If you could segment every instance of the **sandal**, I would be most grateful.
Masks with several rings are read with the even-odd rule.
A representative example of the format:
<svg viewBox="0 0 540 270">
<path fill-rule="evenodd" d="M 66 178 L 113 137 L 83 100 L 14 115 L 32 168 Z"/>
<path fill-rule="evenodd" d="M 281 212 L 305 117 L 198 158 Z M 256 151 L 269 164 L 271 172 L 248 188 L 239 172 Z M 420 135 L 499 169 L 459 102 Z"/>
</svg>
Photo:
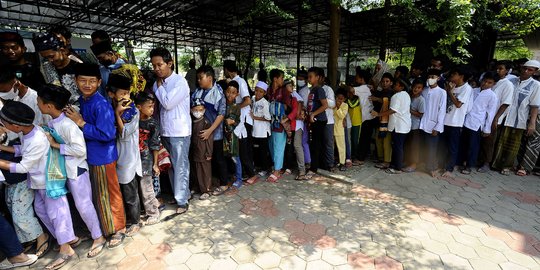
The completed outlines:
<svg viewBox="0 0 540 270">
<path fill-rule="evenodd" d="M 510 174 L 510 170 L 508 169 L 504 169 L 500 172 L 502 175 L 509 176 Z"/>
<path fill-rule="evenodd" d="M 0 263 L 0 269 L 9 269 L 26 266 L 29 266 L 35 263 L 38 259 L 37 255 L 29 254 L 27 255 L 28 259 L 25 262 L 11 263 L 7 258 L 1 262 Z"/>
<path fill-rule="evenodd" d="M 124 233 L 116 232 L 111 238 L 109 242 L 108 247 L 110 249 L 115 249 L 123 245 L 124 240 L 126 236 Z M 118 241 L 117 243 L 113 244 L 110 243 L 114 240 Z"/>
<path fill-rule="evenodd" d="M 382 162 L 383 163 L 379 163 L 375 165 L 375 167 L 380 169 L 385 170 L 389 168 L 389 164 Z"/>
<path fill-rule="evenodd" d="M 199 200 L 205 200 L 209 199 L 211 195 L 209 194 L 211 193 L 206 192 L 208 193 L 204 193 L 199 196 Z"/>
<path fill-rule="evenodd" d="M 391 174 L 400 174 L 403 172 L 400 170 L 396 170 L 392 168 L 387 168 L 385 171 L 386 173 Z"/>
<path fill-rule="evenodd" d="M 134 236 L 138 234 L 141 228 L 138 224 L 133 224 L 127 229 L 125 235 L 128 237 L 130 237 Z"/>
<path fill-rule="evenodd" d="M 52 245 L 51 240 L 51 238 L 49 234 L 47 234 L 47 240 L 44 241 L 40 246 L 36 248 L 36 255 L 40 258 L 47 254 L 51 249 Z M 41 249 L 46 245 L 47 245 L 45 249 Z"/>
<path fill-rule="evenodd" d="M 310 171 L 305 175 L 306 180 L 312 179 L 312 178 L 315 174 L 314 172 Z"/>
<path fill-rule="evenodd" d="M 405 167 L 407 168 L 403 169 L 403 172 L 407 173 L 411 173 L 416 171 L 416 169 L 411 167 Z"/>
<path fill-rule="evenodd" d="M 267 182 L 276 183 L 277 183 L 280 177 L 275 175 L 275 174 L 272 173 L 266 180 Z"/>
<path fill-rule="evenodd" d="M 59 269 L 66 265 L 72 259 L 76 253 L 74 253 L 71 255 L 59 253 L 56 257 L 54 261 L 50 264 L 45 267 L 45 269 L 50 270 L 54 270 Z M 60 263 L 56 264 L 55 263 L 57 262 L 60 261 Z"/>
<path fill-rule="evenodd" d="M 213 196 L 218 196 L 223 194 L 224 192 L 224 191 L 221 187 L 217 187 L 217 189 L 216 187 L 212 193 Z"/>
<path fill-rule="evenodd" d="M 159 216 L 155 217 L 150 217 L 146 220 L 145 225 L 145 226 L 149 226 L 154 225 L 160 222 L 160 220 Z"/>
<path fill-rule="evenodd" d="M 283 174 L 285 175 L 289 175 L 293 172 L 289 169 L 286 169 Z"/>
<path fill-rule="evenodd" d="M 296 176 L 295 179 L 295 180 L 300 181 L 307 180 L 308 178 L 307 179 L 306 174 L 302 174 L 301 176 L 300 174 Z"/>
<path fill-rule="evenodd" d="M 259 177 L 256 175 L 252 177 L 247 180 L 246 183 L 248 185 L 252 185 L 258 182 L 259 181 Z"/>
<path fill-rule="evenodd" d="M 107 243 L 107 241 L 105 241 L 99 245 L 92 248 L 90 250 L 87 254 L 87 258 L 94 258 L 100 255 L 103 251 Z M 99 251 L 93 255 L 90 254 L 93 253 L 97 250 Z"/>
<path fill-rule="evenodd" d="M 521 176 L 527 176 L 527 171 L 524 169 L 519 169 L 518 171 L 517 169 L 516 175 Z"/>
<path fill-rule="evenodd" d="M 489 171 L 490 171 L 490 167 L 487 165 L 485 165 L 483 166 L 479 168 L 478 168 L 477 172 L 481 173 L 485 173 Z"/>
</svg>

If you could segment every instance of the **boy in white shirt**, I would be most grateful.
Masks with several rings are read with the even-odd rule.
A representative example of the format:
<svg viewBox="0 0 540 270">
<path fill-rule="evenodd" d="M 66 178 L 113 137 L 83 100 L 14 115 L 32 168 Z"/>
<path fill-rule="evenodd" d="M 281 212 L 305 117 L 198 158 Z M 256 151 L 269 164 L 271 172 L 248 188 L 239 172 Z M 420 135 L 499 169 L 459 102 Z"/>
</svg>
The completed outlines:
<svg viewBox="0 0 540 270">
<path fill-rule="evenodd" d="M 446 157 L 445 167 L 445 171 L 442 176 L 445 177 L 453 177 L 452 173 L 458 160 L 459 146 L 461 135 L 461 130 L 467 113 L 469 108 L 469 103 L 471 100 L 472 92 L 472 88 L 467 82 L 472 75 L 467 66 L 459 66 L 450 73 L 449 82 L 446 83 L 447 99 L 446 115 L 444 122 L 444 136 L 446 149 L 442 148 L 443 157 Z"/>
<path fill-rule="evenodd" d="M 60 150 L 60 153 L 66 156 L 67 185 L 73 197 L 78 212 L 90 231 L 92 239 L 94 239 L 93 245 L 87 255 L 88 258 L 93 258 L 101 253 L 106 243 L 106 239 L 104 238 L 100 227 L 100 223 L 92 199 L 92 191 L 86 156 L 86 145 L 82 131 L 77 126 L 72 120 L 66 117 L 62 110 L 66 107 L 69 102 L 71 94 L 68 90 L 60 86 L 49 84 L 39 89 L 38 96 L 38 105 L 41 112 L 45 115 L 49 115 L 53 118 L 47 125 L 52 129 L 64 140 L 64 144 L 59 144 L 48 134 L 47 134 L 51 147 Z"/>
<path fill-rule="evenodd" d="M 481 87 L 473 90 L 473 97 L 469 105 L 471 108 L 465 119 L 463 131 L 463 136 L 464 142 L 468 142 L 468 148 L 461 148 L 466 152 L 459 155 L 462 160 L 458 163 L 462 165 L 466 155 L 467 158 L 466 165 L 461 172 L 467 175 L 471 173 L 471 168 L 476 166 L 480 145 L 481 137 L 486 137 L 490 135 L 491 131 L 492 122 L 495 116 L 498 106 L 498 102 L 496 94 L 490 88 L 495 85 L 496 79 L 496 75 L 492 72 L 486 72 L 483 77 Z"/>
<path fill-rule="evenodd" d="M 112 101 L 115 112 L 117 135 L 116 143 L 118 151 L 118 160 L 116 164 L 118 179 L 119 182 L 126 214 L 126 226 L 127 224 L 126 236 L 130 237 L 138 233 L 140 229 L 140 210 L 139 187 L 139 180 L 142 176 L 142 166 L 139 148 L 139 124 L 140 114 L 138 110 L 134 110 L 135 113 L 130 121 L 122 117 L 124 111 L 132 109 L 135 105 L 130 99 L 130 88 L 132 83 L 131 79 L 122 75 L 115 73 L 111 73 L 107 85 L 108 94 Z"/>
<path fill-rule="evenodd" d="M 11 162 L 4 160 L 0 160 L 0 168 L 8 170 L 13 173 L 28 173 L 28 179 L 30 188 L 34 190 L 35 195 L 34 208 L 36 214 L 51 233 L 57 241 L 60 246 L 59 254 L 55 260 L 46 267 L 46 269 L 57 269 L 68 263 L 75 254 L 75 252 L 70 245 L 78 240 L 74 233 L 68 202 L 66 197 L 67 191 L 64 180 L 55 178 L 53 182 L 48 171 L 48 164 L 50 144 L 44 131 L 39 127 L 33 125 L 35 114 L 29 106 L 20 102 L 13 101 L 6 103 L 0 112 L 0 119 L 3 125 L 9 130 L 16 133 L 22 133 L 21 145 L 16 145 L 12 147 L 1 146 L 0 150 L 15 153 L 16 156 L 22 156 L 22 160 L 17 163 Z"/>
<path fill-rule="evenodd" d="M 397 79 L 394 84 L 394 92 L 395 92 L 390 101 L 390 109 L 386 111 L 379 113 L 375 111 L 371 113 L 374 117 L 389 116 L 388 131 L 392 132 L 392 154 L 391 167 L 385 170 L 386 173 L 393 174 L 399 174 L 402 172 L 404 151 L 404 145 L 405 139 L 411 128 L 411 121 L 410 106 L 411 100 L 408 91 L 407 83 L 401 79 Z"/>
<path fill-rule="evenodd" d="M 269 108 L 270 104 L 264 97 L 269 86 L 264 82 L 260 81 L 256 83 L 255 94 L 252 98 L 252 102 L 253 106 L 251 116 L 254 121 L 252 134 L 253 138 L 253 146 L 257 154 L 254 157 L 255 165 L 262 170 L 258 173 L 261 177 L 265 176 L 271 169 L 270 153 L 269 151 L 268 138 L 271 133 L 270 125 L 271 117 Z M 252 184 L 256 182 L 258 178 L 255 178 L 251 181 L 246 182 Z"/>
<path fill-rule="evenodd" d="M 357 70 L 355 81 L 358 86 L 354 87 L 354 91 L 355 95 L 359 97 L 360 105 L 362 112 L 362 121 L 360 134 L 359 141 L 358 154 L 357 152 L 358 161 L 355 165 L 362 165 L 365 161 L 366 158 L 369 153 L 373 134 L 373 131 L 377 124 L 377 118 L 374 118 L 370 113 L 374 108 L 373 104 L 369 98 L 372 94 L 370 88 L 370 87 L 367 83 L 371 80 L 369 72 L 362 70 Z"/>
<path fill-rule="evenodd" d="M 425 100 L 425 108 L 423 116 L 420 123 L 420 128 L 423 132 L 424 130 L 426 147 L 428 149 L 426 157 L 426 168 L 432 177 L 436 177 L 437 171 L 437 164 L 436 159 L 437 147 L 439 139 L 439 134 L 444 131 L 444 122 L 446 110 L 447 96 L 446 91 L 439 87 L 437 83 L 440 78 L 441 71 L 436 69 L 429 69 L 428 74 L 427 87 L 422 94 Z"/>
<path fill-rule="evenodd" d="M 490 165 L 493 159 L 493 155 L 498 131 L 502 128 L 501 126 L 507 114 L 507 109 L 512 102 L 513 98 L 514 86 L 510 80 L 508 75 L 512 67 L 512 62 L 507 60 L 503 60 L 496 63 L 497 73 L 499 79 L 492 88 L 493 92 L 496 94 L 498 101 L 498 109 L 493 121 L 492 120 L 491 132 L 488 136 L 482 137 L 481 148 L 479 156 L 479 160 L 483 162 L 483 166 L 477 170 L 480 172 L 486 172 L 490 170 Z"/>
</svg>

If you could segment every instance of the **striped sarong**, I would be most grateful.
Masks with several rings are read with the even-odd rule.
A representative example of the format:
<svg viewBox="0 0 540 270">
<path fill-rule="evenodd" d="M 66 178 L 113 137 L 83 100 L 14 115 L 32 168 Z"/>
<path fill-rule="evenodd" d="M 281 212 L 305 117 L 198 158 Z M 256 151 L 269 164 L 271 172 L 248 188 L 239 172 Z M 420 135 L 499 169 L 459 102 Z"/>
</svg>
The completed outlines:
<svg viewBox="0 0 540 270">
<path fill-rule="evenodd" d="M 520 167 L 524 169 L 529 173 L 534 170 L 538 160 L 540 149 L 540 116 L 538 116 L 536 120 L 536 128 L 532 136 L 523 136 L 522 143 L 518 155 L 518 162 Z"/>
<path fill-rule="evenodd" d="M 492 165 L 494 169 L 501 170 L 511 168 L 514 166 L 520 147 L 525 130 L 505 126 L 501 132 L 498 143 L 495 150 L 495 156 L 494 161 Z"/>
<path fill-rule="evenodd" d="M 114 162 L 109 164 L 97 166 L 89 165 L 90 169 L 89 169 L 92 186 L 92 192 L 93 200 L 100 222 L 104 236 L 109 236 L 126 227 L 126 221 L 124 207 L 116 170 L 116 162 Z"/>
</svg>

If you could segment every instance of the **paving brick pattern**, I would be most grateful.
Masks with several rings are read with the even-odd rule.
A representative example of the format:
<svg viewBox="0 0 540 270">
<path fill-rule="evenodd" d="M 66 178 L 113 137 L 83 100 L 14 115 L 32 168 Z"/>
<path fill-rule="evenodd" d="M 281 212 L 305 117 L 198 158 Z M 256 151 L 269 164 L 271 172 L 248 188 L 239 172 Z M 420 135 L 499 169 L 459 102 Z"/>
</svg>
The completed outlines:
<svg viewBox="0 0 540 270">
<path fill-rule="evenodd" d="M 497 173 L 462 175 L 457 173 L 455 178 L 433 178 L 421 173 L 388 175 L 368 164 L 362 167 L 355 167 L 335 177 L 340 181 L 321 176 L 302 182 L 292 180 L 292 176 L 285 177 L 276 184 L 262 182 L 241 188 L 238 192 L 204 201 L 192 200 L 190 210 L 185 214 L 169 221 L 143 228 L 139 234 L 127 239 L 123 247 L 113 250 L 106 250 L 102 256 L 92 259 L 85 258 L 90 242 L 85 242 L 76 249 L 78 256 L 63 269 L 270 269 L 510 269 L 540 269 L 540 196 L 540 179 L 535 176 L 503 176 Z M 43 268 L 56 255 L 52 252 L 30 268 Z M 174 209 L 169 205 L 163 216 L 171 214 Z"/>
</svg>

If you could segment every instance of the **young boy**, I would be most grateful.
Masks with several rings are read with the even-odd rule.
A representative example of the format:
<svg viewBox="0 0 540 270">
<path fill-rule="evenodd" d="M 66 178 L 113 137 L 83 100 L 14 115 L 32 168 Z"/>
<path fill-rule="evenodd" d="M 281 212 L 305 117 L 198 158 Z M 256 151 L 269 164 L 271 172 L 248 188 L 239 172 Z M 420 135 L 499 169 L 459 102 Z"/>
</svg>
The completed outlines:
<svg viewBox="0 0 540 270">
<path fill-rule="evenodd" d="M 13 101 L 5 104 L 0 113 L 0 119 L 3 125 L 9 130 L 16 133 L 22 133 L 21 145 L 10 147 L 1 146 L 0 150 L 10 152 L 22 157 L 21 161 L 17 163 L 11 162 L 4 160 L 0 160 L 0 168 L 8 170 L 14 173 L 29 173 L 28 184 L 35 194 L 34 208 L 36 214 L 54 237 L 60 246 L 59 256 L 45 268 L 48 269 L 58 269 L 64 265 L 75 255 L 75 251 L 71 248 L 70 243 L 76 242 L 77 238 L 74 233 L 72 223 L 68 202 L 66 197 L 67 191 L 65 187 L 65 182 L 58 179 L 52 180 L 48 171 L 50 145 L 44 131 L 39 127 L 33 125 L 35 114 L 30 107 L 20 102 Z M 65 174 L 60 177 L 65 178 Z M 60 185 L 56 185 L 52 182 L 54 182 Z"/>
<path fill-rule="evenodd" d="M 467 150 L 461 155 L 462 159 L 467 156 L 465 168 L 461 172 L 467 175 L 471 173 L 471 169 L 476 166 L 480 145 L 481 138 L 489 136 L 491 132 L 492 123 L 498 108 L 498 102 L 496 94 L 490 89 L 495 85 L 496 79 L 496 75 L 492 72 L 486 72 L 483 77 L 481 87 L 473 90 L 473 97 L 469 106 L 472 107 L 466 117 L 464 123 L 463 136 L 463 140 L 468 143 Z M 464 160 L 460 160 L 459 165 L 462 165 Z"/>
<path fill-rule="evenodd" d="M 446 110 L 447 92 L 438 86 L 438 81 L 440 78 L 440 70 L 436 69 L 429 69 L 428 72 L 427 88 L 421 93 L 425 100 L 425 111 L 420 122 L 420 128 L 424 133 L 427 151 L 426 162 L 426 169 L 432 177 L 436 177 L 437 171 L 437 163 L 436 161 L 437 147 L 439 139 L 439 133 L 442 133 L 444 129 L 444 121 Z"/>
<path fill-rule="evenodd" d="M 371 80 L 369 72 L 362 70 L 357 70 L 355 81 L 358 86 L 354 87 L 354 95 L 359 97 L 359 101 L 361 109 L 362 119 L 362 123 L 360 133 L 358 150 L 357 155 L 358 160 L 357 165 L 361 165 L 364 163 L 367 156 L 370 151 L 373 133 L 373 131 L 377 124 L 378 119 L 373 117 L 370 113 L 374 108 L 373 104 L 370 98 L 372 94 L 367 82 Z"/>
<path fill-rule="evenodd" d="M 385 113 L 385 117 L 376 118 L 377 124 L 375 127 L 377 155 L 379 163 L 374 166 L 385 170 L 389 168 L 392 157 L 392 142 L 390 133 L 384 131 L 386 125 L 387 130 L 388 122 L 388 117 Z M 382 89 L 381 91 L 374 91 L 372 96 L 370 98 L 374 105 L 373 111 L 381 113 L 388 111 L 388 104 L 393 94 L 392 88 L 394 83 L 394 80 L 391 73 L 384 73 L 380 82 L 379 85 Z M 385 98 L 387 100 L 385 105 Z"/>
<path fill-rule="evenodd" d="M 308 168 L 311 162 L 311 158 L 309 146 L 309 132 L 307 127 L 309 123 L 306 115 L 306 111 L 305 111 L 310 91 L 310 90 L 306 81 L 308 77 L 307 71 L 302 67 L 302 69 L 297 71 L 297 92 L 303 102 L 303 109 L 302 107 L 304 118 L 304 127 L 302 141 L 302 145 L 304 152 L 304 159 L 305 167 Z"/>
<path fill-rule="evenodd" d="M 63 109 L 68 105 L 71 93 L 63 87 L 49 84 L 38 89 L 38 105 L 41 111 L 45 115 L 50 115 L 53 119 L 48 123 L 48 127 L 55 131 L 64 141 L 62 144 L 56 142 L 53 137 L 47 134 L 51 147 L 58 149 L 62 155 L 66 156 L 67 185 L 74 199 L 76 208 L 89 230 L 94 241 L 90 250 L 87 254 L 87 258 L 93 258 L 101 253 L 107 241 L 102 234 L 98 217 L 92 201 L 92 192 L 90 178 L 88 171 L 88 165 L 86 159 L 86 146 L 82 132 L 73 121 L 65 116 Z"/>
<path fill-rule="evenodd" d="M 212 163 L 211 163 L 213 147 L 213 138 L 211 134 L 208 139 L 204 140 L 197 136 L 192 136 L 191 146 L 192 148 L 191 152 L 192 154 L 191 158 L 194 164 L 195 171 L 197 180 L 201 194 L 199 198 L 201 200 L 206 200 L 210 197 L 212 190 Z M 191 113 L 193 117 L 192 124 L 192 132 L 198 134 L 202 131 L 207 129 L 212 125 L 204 118 L 205 110 L 205 105 L 202 99 L 196 98 L 192 104 Z"/>
<path fill-rule="evenodd" d="M 445 143 L 448 154 L 446 156 L 445 171 L 442 176 L 445 177 L 453 177 L 452 173 L 457 162 L 461 135 L 461 131 L 469 106 L 472 94 L 472 88 L 467 82 L 472 75 L 467 66 L 459 66 L 450 73 L 449 83 L 446 83 L 447 99 L 448 97 L 446 111 L 444 133 Z"/>
<path fill-rule="evenodd" d="M 406 141 L 405 147 L 406 151 L 404 152 L 408 153 L 407 161 L 408 165 L 404 170 L 404 172 L 413 172 L 416 170 L 417 164 L 419 161 L 420 146 L 420 142 L 422 138 L 422 133 L 420 129 L 420 123 L 425 110 L 425 99 L 421 94 L 424 88 L 425 84 L 421 79 L 415 79 L 412 84 L 410 112 L 411 114 L 411 131 L 408 135 Z"/>
<path fill-rule="evenodd" d="M 348 114 L 349 114 L 351 121 L 350 137 L 351 145 L 351 156 L 353 165 L 359 165 L 358 152 L 360 132 L 361 127 L 362 123 L 362 108 L 360 104 L 360 99 L 355 93 L 355 88 L 351 87 L 348 87 L 347 96 L 347 100 L 346 102 L 349 108 Z"/>
<path fill-rule="evenodd" d="M 293 156 L 296 157 L 296 164 L 298 168 L 298 174 L 294 179 L 299 180 L 305 179 L 305 173 L 304 152 L 302 142 L 303 132 L 304 128 L 304 124 L 301 112 L 303 109 L 302 107 L 303 101 L 302 97 L 294 90 L 294 82 L 289 80 L 284 83 L 284 87 L 290 95 L 290 97 L 287 112 L 287 116 L 286 120 L 290 125 L 290 129 L 292 133 L 292 145 L 295 151 L 292 151 L 291 147 L 289 142 L 287 145 L 291 151 L 286 151 L 286 156 L 288 152 Z M 293 166 L 294 161 L 291 161 L 295 158 L 290 158 L 292 159 L 288 162 L 288 166 Z"/>
<path fill-rule="evenodd" d="M 271 163 L 269 150 L 268 139 L 271 133 L 270 124 L 271 117 L 269 108 L 270 104 L 264 97 L 269 86 L 265 82 L 259 81 L 255 88 L 255 95 L 252 102 L 253 106 L 252 111 L 252 118 L 254 119 L 253 132 L 253 142 L 254 152 L 258 154 L 254 156 L 255 160 L 255 165 L 262 170 L 259 174 L 262 177 L 271 171 Z M 248 182 L 249 184 L 253 184 L 255 181 Z"/>
<path fill-rule="evenodd" d="M 158 121 L 153 118 L 155 101 L 155 96 L 146 92 L 139 92 L 135 98 L 135 104 L 140 116 L 139 125 L 139 150 L 141 159 L 142 175 L 139 188 L 141 189 L 142 200 L 146 214 L 148 217 L 144 225 L 152 225 L 158 223 L 160 220 L 159 202 L 156 198 L 153 181 L 154 177 L 159 177 L 160 171 L 158 161 L 158 155 L 160 148 L 159 125 Z"/>
<path fill-rule="evenodd" d="M 334 129 L 334 133 L 335 141 L 338 151 L 339 159 L 339 163 L 338 167 L 340 171 L 346 171 L 345 161 L 346 163 L 346 157 L 345 128 L 344 130 L 345 123 L 345 119 L 347 115 L 349 108 L 345 100 L 346 90 L 343 88 L 339 88 L 336 94 L 336 105 L 334 109 L 334 122 L 335 120 Z"/>
<path fill-rule="evenodd" d="M 240 122 L 240 107 L 236 104 L 235 100 L 239 93 L 239 84 L 235 81 L 231 81 L 228 85 L 226 92 L 227 107 L 226 112 L 225 118 L 224 137 L 224 153 L 231 158 L 235 166 L 235 174 L 236 178 L 233 184 L 233 188 L 227 191 L 232 191 L 235 189 L 239 189 L 242 185 L 242 166 L 240 161 L 239 152 L 239 145 L 237 133 L 236 128 Z"/>
<path fill-rule="evenodd" d="M 125 111 L 131 109 L 134 105 L 130 98 L 130 89 L 132 82 L 131 78 L 114 72 L 110 74 L 107 85 L 108 94 L 111 99 L 115 113 L 117 132 L 117 138 L 118 160 L 116 166 L 118 179 L 126 213 L 126 226 L 127 224 L 126 236 L 130 237 L 138 233 L 140 229 L 140 210 L 139 187 L 138 178 L 142 176 L 142 167 L 139 146 L 139 123 L 140 115 L 136 109 L 135 114 L 131 116 L 131 120 L 127 119 L 123 116 Z"/>
<path fill-rule="evenodd" d="M 307 109 L 312 137 L 310 145 L 310 150 L 312 159 L 311 162 L 310 171 L 306 174 L 306 178 L 311 178 L 317 171 L 321 162 L 324 162 L 324 156 L 321 152 L 321 147 L 323 145 L 323 138 L 327 122 L 326 114 L 325 111 L 328 106 L 325 92 L 321 85 L 320 81 L 324 76 L 324 69 L 317 67 L 311 67 L 308 71 L 308 80 L 312 87 L 308 98 Z"/>
<path fill-rule="evenodd" d="M 116 162 L 118 158 L 116 143 L 115 115 L 112 107 L 102 95 L 97 92 L 101 82 L 101 73 L 97 64 L 82 64 L 76 66 L 76 81 L 82 95 L 80 99 L 80 113 L 71 107 L 65 108 L 65 115 L 76 123 L 78 127 L 82 129 L 87 149 L 87 160 L 89 167 L 94 202 L 101 224 L 102 231 L 105 236 L 112 236 L 107 247 L 112 248 L 119 247 L 123 243 L 126 224 L 123 202 L 116 169 Z"/>
<path fill-rule="evenodd" d="M 388 131 L 392 133 L 392 161 L 391 168 L 389 168 L 384 172 L 391 174 L 400 174 L 402 171 L 403 163 L 404 145 L 405 139 L 411 128 L 410 97 L 408 93 L 407 84 L 404 80 L 398 79 L 394 84 L 393 89 L 395 93 L 390 100 L 389 110 L 380 113 L 372 112 L 373 116 L 377 117 L 389 116 L 388 125 Z M 383 83 L 383 89 L 384 87 L 384 81 Z"/>
</svg>

